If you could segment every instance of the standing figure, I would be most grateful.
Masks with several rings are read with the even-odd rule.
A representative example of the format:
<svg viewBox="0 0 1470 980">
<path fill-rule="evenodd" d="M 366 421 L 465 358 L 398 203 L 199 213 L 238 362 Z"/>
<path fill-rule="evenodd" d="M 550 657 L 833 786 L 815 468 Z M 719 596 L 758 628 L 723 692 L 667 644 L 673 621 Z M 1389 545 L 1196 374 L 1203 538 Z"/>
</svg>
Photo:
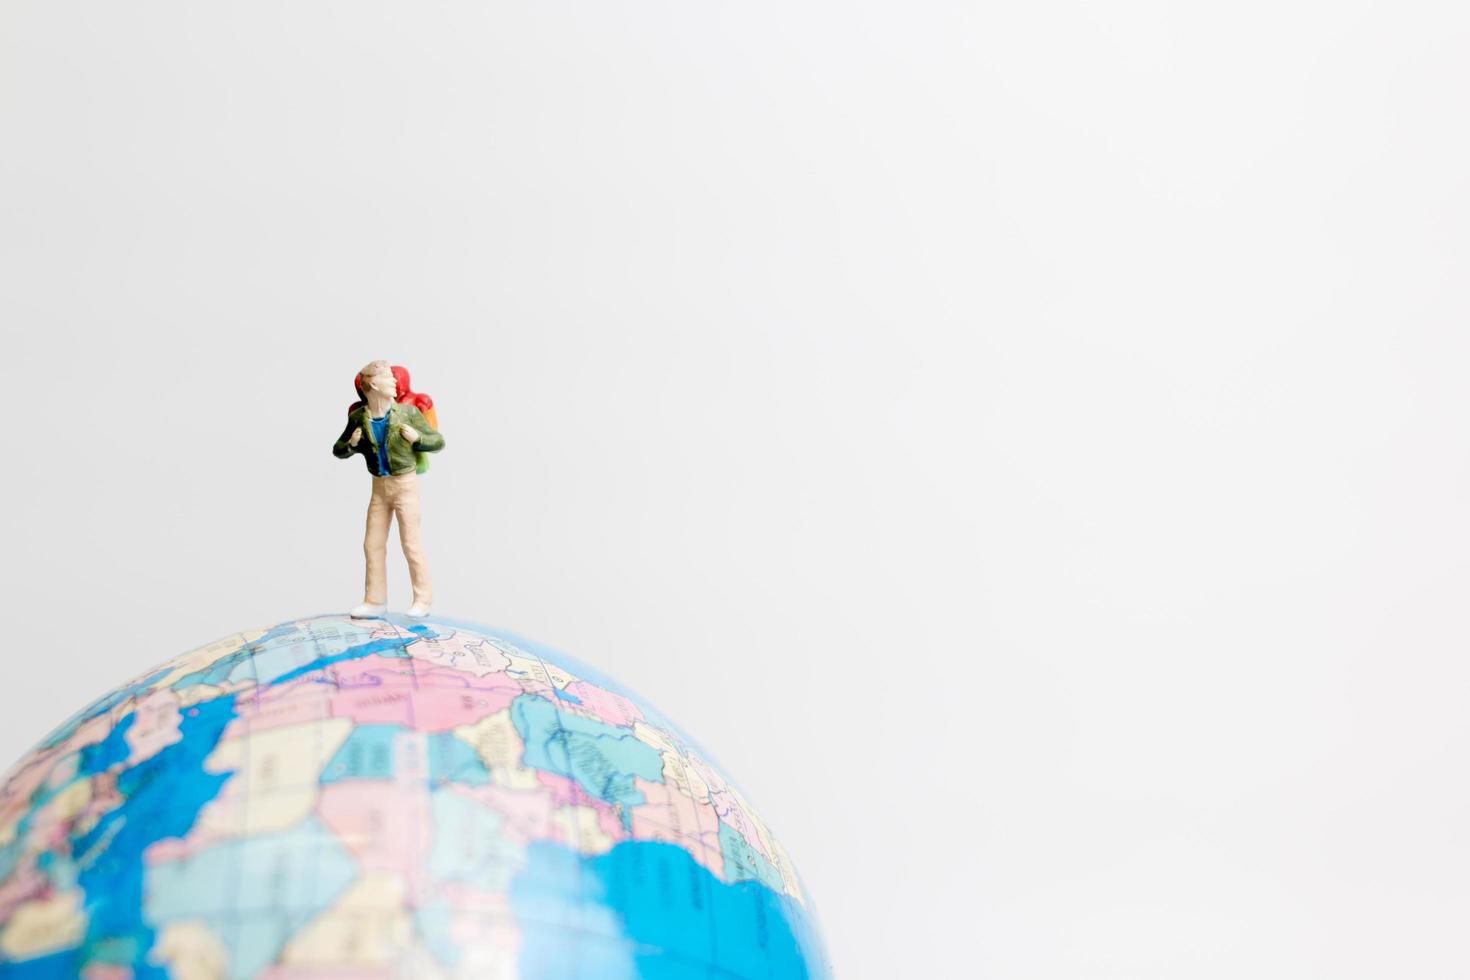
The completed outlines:
<svg viewBox="0 0 1470 980">
<path fill-rule="evenodd" d="M 414 601 L 406 614 L 413 617 L 427 616 L 432 599 L 430 575 L 421 542 L 417 474 L 428 466 L 423 454 L 440 451 L 445 443 L 423 412 L 434 412 L 429 397 L 409 390 L 407 370 L 379 359 L 368 364 L 356 377 L 355 383 L 360 400 L 349 408 L 347 427 L 333 446 L 333 455 L 342 460 L 360 452 L 373 479 L 364 540 L 366 567 L 364 601 L 350 611 L 354 618 L 380 617 L 387 610 L 386 553 L 390 522 L 396 517 L 401 545 L 409 568 Z"/>
</svg>

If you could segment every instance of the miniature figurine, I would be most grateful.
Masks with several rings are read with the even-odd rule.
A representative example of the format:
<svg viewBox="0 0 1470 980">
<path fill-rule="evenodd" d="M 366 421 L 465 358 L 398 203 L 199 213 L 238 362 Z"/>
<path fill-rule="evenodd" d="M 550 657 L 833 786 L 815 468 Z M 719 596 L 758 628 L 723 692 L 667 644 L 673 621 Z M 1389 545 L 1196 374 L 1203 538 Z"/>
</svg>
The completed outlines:
<svg viewBox="0 0 1470 980">
<path fill-rule="evenodd" d="M 359 399 L 349 407 L 347 427 L 333 446 L 333 455 L 342 460 L 360 452 L 373 479 L 364 540 L 366 567 L 364 601 L 350 611 L 353 618 L 379 618 L 387 610 L 386 553 L 390 522 L 396 516 L 401 544 L 409 568 L 413 601 L 406 614 L 415 618 L 427 616 L 432 599 L 431 580 L 420 537 L 420 503 L 416 476 L 427 469 L 426 454 L 440 451 L 445 441 L 436 430 L 432 398 L 410 390 L 408 371 L 379 359 L 368 364 L 354 379 Z"/>
</svg>

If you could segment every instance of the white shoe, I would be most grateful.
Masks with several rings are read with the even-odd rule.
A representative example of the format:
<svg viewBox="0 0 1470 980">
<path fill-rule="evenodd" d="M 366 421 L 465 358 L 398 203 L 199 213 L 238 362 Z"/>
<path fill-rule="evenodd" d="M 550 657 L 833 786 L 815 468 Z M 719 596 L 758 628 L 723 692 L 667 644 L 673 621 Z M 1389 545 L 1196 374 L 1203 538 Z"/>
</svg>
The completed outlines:
<svg viewBox="0 0 1470 980">
<path fill-rule="evenodd" d="M 413 618 L 423 618 L 428 616 L 430 607 L 428 603 L 424 603 L 414 602 L 406 612 L 407 616 Z"/>
<path fill-rule="evenodd" d="M 386 611 L 386 605 L 365 602 L 352 608 L 349 615 L 353 618 L 361 619 L 370 618 L 380 618 Z"/>
</svg>

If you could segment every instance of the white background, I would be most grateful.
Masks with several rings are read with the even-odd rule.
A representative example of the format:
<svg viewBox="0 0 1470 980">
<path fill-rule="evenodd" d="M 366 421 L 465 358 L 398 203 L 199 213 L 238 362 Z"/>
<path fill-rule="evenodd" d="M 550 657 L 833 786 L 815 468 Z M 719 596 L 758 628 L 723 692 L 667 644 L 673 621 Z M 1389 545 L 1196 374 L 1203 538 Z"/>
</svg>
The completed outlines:
<svg viewBox="0 0 1470 980">
<path fill-rule="evenodd" d="M 515 629 L 595 663 L 668 711 L 727 764 L 789 847 L 815 896 L 841 977 L 1168 978 L 1465 977 L 1470 860 L 1467 388 L 1467 15 L 1462 5 L 1406 3 L 557 2 L 0 1 L 0 327 L 4 333 L 1 753 L 11 759 L 82 702 L 157 661 L 228 632 L 349 606 L 359 598 L 365 469 L 330 457 L 360 365 L 379 356 L 404 364 L 438 404 L 447 447 L 423 482 L 438 612 Z M 393 559 L 393 604 L 408 603 L 401 557 Z"/>
</svg>

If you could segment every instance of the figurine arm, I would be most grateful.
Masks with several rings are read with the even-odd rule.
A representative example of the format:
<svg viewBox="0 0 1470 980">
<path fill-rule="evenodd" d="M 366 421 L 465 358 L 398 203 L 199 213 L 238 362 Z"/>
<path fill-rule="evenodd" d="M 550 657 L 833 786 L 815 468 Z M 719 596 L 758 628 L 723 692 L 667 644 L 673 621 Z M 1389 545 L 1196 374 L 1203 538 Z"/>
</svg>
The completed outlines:
<svg viewBox="0 0 1470 980">
<path fill-rule="evenodd" d="M 418 409 L 414 408 L 410 417 L 409 425 L 419 433 L 419 438 L 413 445 L 414 452 L 439 452 L 444 447 L 444 439 L 442 435 L 429 426 L 428 421 Z"/>
<path fill-rule="evenodd" d="M 357 426 L 355 416 L 350 416 L 347 425 L 339 439 L 334 443 L 332 451 L 334 456 L 340 459 L 349 458 L 353 453 L 353 448 L 349 443 L 354 430 Z"/>
</svg>

